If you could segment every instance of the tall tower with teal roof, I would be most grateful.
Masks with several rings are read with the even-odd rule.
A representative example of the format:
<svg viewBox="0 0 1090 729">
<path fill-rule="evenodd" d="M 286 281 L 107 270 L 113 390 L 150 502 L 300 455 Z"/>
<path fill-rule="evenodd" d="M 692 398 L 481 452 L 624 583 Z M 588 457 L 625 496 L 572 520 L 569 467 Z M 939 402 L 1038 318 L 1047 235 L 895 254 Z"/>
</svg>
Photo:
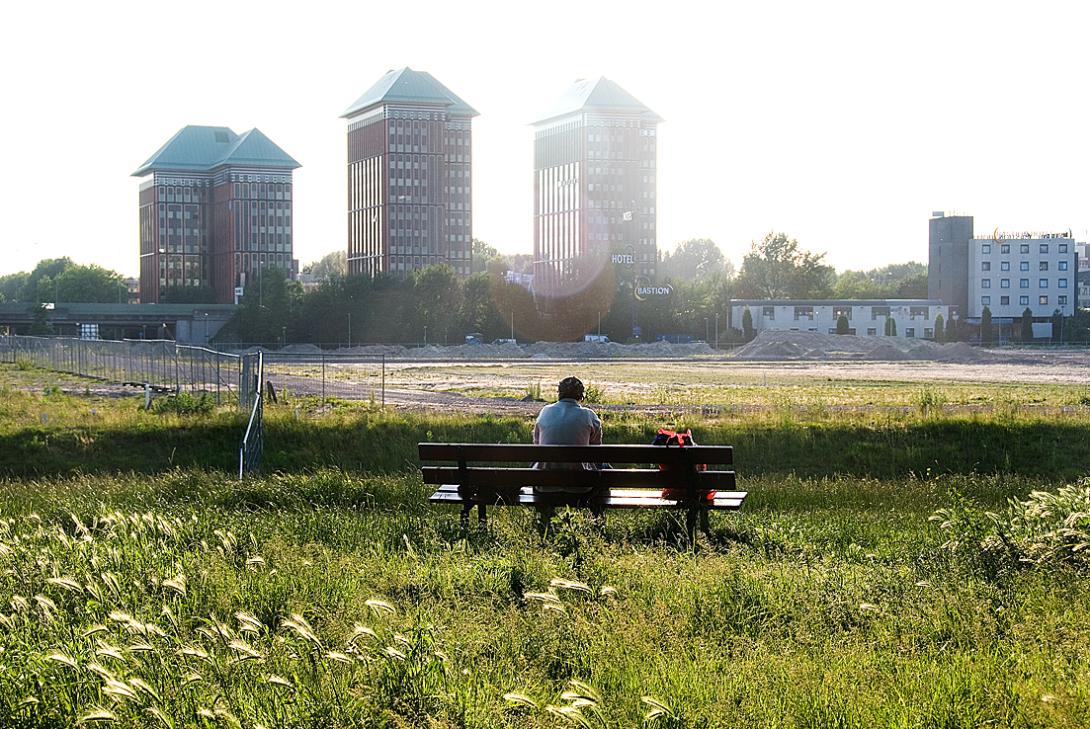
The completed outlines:
<svg viewBox="0 0 1090 729">
<path fill-rule="evenodd" d="M 239 135 L 227 127 L 185 126 L 132 174 L 149 179 L 141 183 L 139 196 L 140 264 L 140 295 L 142 303 L 176 302 L 235 303 L 247 287 L 258 285 L 263 271 L 276 268 L 291 276 L 296 266 L 293 256 L 292 171 L 301 165 L 256 128 Z"/>
<path fill-rule="evenodd" d="M 430 74 L 406 68 L 388 71 L 342 114 L 347 121 L 348 229 L 348 273 L 371 275 L 386 273 L 401 276 L 433 264 L 449 264 L 459 276 L 471 273 L 472 227 L 472 147 L 471 122 L 478 112 Z"/>
</svg>

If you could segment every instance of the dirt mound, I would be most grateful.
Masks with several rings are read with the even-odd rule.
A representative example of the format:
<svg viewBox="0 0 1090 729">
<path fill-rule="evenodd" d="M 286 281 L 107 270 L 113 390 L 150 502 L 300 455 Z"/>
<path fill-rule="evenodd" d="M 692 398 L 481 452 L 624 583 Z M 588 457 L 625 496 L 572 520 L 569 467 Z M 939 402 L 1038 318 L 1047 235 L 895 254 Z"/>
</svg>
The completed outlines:
<svg viewBox="0 0 1090 729">
<path fill-rule="evenodd" d="M 963 343 L 941 344 L 925 340 L 899 337 L 869 337 L 823 334 L 813 332 L 763 331 L 751 342 L 735 350 L 730 357 L 734 359 L 749 361 L 803 360 L 938 361 L 954 363 L 973 363 L 993 361 L 996 355 Z"/>
</svg>

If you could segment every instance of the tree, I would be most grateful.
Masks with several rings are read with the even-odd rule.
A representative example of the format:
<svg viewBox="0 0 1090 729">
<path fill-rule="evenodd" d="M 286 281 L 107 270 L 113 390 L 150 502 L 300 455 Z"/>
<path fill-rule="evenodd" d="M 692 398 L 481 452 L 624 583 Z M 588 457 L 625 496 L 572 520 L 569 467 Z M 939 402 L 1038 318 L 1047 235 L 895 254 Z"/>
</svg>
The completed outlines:
<svg viewBox="0 0 1090 729">
<path fill-rule="evenodd" d="M 500 254 L 496 248 L 479 239 L 473 238 L 471 245 L 471 273 L 478 273 L 485 272 L 489 261 L 501 258 Z"/>
<path fill-rule="evenodd" d="M 48 319 L 48 312 L 44 305 L 38 304 L 34 306 L 32 313 L 32 323 L 29 331 L 30 335 L 48 335 L 53 334 L 54 330 Z"/>
<path fill-rule="evenodd" d="M 493 303 L 492 290 L 492 284 L 487 274 L 483 273 L 474 273 L 463 282 L 462 305 L 460 315 L 461 327 L 467 333 L 480 333 L 488 335 L 495 334 L 501 327 L 499 316 Z"/>
<path fill-rule="evenodd" d="M 56 259 L 42 259 L 28 275 L 20 292 L 18 300 L 32 303 L 47 302 L 54 302 L 59 292 L 54 283 L 54 279 L 60 276 L 67 267 L 74 265 L 70 258 L 64 257 Z"/>
<path fill-rule="evenodd" d="M 940 343 L 944 341 L 945 334 L 944 329 L 944 318 L 942 314 L 938 314 L 935 319 L 934 326 L 934 341 Z"/>
<path fill-rule="evenodd" d="M 848 270 L 837 274 L 833 290 L 834 298 L 851 299 L 927 298 L 927 268 L 924 264 L 916 262 L 908 262 L 889 265 L 871 270 Z"/>
<path fill-rule="evenodd" d="M 896 320 L 891 316 L 887 316 L 885 323 L 885 332 L 884 332 L 886 336 L 897 336 L 897 331 Z"/>
<path fill-rule="evenodd" d="M 1021 334 L 1021 341 L 1027 343 L 1032 342 L 1034 338 L 1032 323 L 1033 325 L 1033 316 L 1032 311 L 1028 306 L 1022 313 L 1020 330 Z"/>
<path fill-rule="evenodd" d="M 237 312 L 238 332 L 242 341 L 252 343 L 276 344 L 285 339 L 296 339 L 299 334 L 293 325 L 296 311 L 302 294 L 301 286 L 296 282 L 289 281 L 280 268 L 265 268 L 255 279 L 255 284 L 248 285 Z"/>
<path fill-rule="evenodd" d="M 985 306 L 981 312 L 980 327 L 980 340 L 982 344 L 992 344 L 994 339 L 994 334 L 992 326 L 992 315 L 989 307 Z"/>
<path fill-rule="evenodd" d="M 1064 319 L 1062 312 L 1058 309 L 1056 309 L 1053 314 L 1052 321 L 1052 343 L 1062 343 L 1063 339 Z"/>
<path fill-rule="evenodd" d="M 344 278 L 347 274 L 347 253 L 343 250 L 339 250 L 327 254 L 318 260 L 305 265 L 302 272 L 315 276 L 318 280 L 329 280 L 335 278 Z"/>
<path fill-rule="evenodd" d="M 128 294 L 127 287 L 119 274 L 96 265 L 78 265 L 74 264 L 66 267 L 54 280 L 57 299 L 66 302 L 91 303 L 126 303 Z"/>
<path fill-rule="evenodd" d="M 5 300 L 11 302 L 21 301 L 21 293 L 30 275 L 25 272 L 19 272 L 0 277 L 0 295 Z"/>
<path fill-rule="evenodd" d="M 430 265 L 413 273 L 411 278 L 415 309 L 413 339 L 418 332 L 423 338 L 426 326 L 428 332 L 427 341 L 438 343 L 448 343 L 454 335 L 461 334 L 455 331 L 461 307 L 461 297 L 462 291 L 453 269 L 447 264 Z"/>
<path fill-rule="evenodd" d="M 179 304 L 216 303 L 216 292 L 213 287 L 205 285 L 197 286 L 170 286 L 160 289 L 159 303 Z"/>
<path fill-rule="evenodd" d="M 658 270 L 660 278 L 676 281 L 702 281 L 718 276 L 729 277 L 734 271 L 717 245 L 711 239 L 691 239 L 678 244 L 673 253 L 668 252 L 664 254 Z"/>
<path fill-rule="evenodd" d="M 836 331 L 836 335 L 848 335 L 850 331 L 850 325 L 847 318 L 843 313 L 837 318 Z"/>
<path fill-rule="evenodd" d="M 755 335 L 753 323 L 752 314 L 749 308 L 746 306 L 743 312 L 742 323 L 743 336 L 746 342 L 752 341 Z"/>
<path fill-rule="evenodd" d="M 831 283 L 835 274 L 831 267 L 822 263 L 825 254 L 816 254 L 801 250 L 797 241 L 782 233 L 771 232 L 758 242 L 753 242 L 750 252 L 745 256 L 736 284 L 739 295 L 746 298 L 774 299 L 781 298 L 827 298 L 831 293 Z"/>
</svg>

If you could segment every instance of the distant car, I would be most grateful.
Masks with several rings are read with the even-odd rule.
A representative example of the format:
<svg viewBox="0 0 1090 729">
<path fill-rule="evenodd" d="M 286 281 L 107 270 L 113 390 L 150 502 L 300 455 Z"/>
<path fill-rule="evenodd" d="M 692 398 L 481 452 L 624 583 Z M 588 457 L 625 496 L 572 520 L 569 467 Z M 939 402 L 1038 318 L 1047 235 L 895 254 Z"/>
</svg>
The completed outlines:
<svg viewBox="0 0 1090 729">
<path fill-rule="evenodd" d="M 497 339 L 492 342 L 492 344 L 497 345 L 517 345 L 517 339 L 505 338 L 501 339 Z"/>
<path fill-rule="evenodd" d="M 599 343 L 609 343 L 610 341 L 609 336 L 601 335 L 588 334 L 584 336 L 584 342 Z"/>
<path fill-rule="evenodd" d="M 480 345 L 484 343 L 483 334 L 479 333 L 472 333 L 465 336 L 465 344 L 470 345 Z"/>
</svg>

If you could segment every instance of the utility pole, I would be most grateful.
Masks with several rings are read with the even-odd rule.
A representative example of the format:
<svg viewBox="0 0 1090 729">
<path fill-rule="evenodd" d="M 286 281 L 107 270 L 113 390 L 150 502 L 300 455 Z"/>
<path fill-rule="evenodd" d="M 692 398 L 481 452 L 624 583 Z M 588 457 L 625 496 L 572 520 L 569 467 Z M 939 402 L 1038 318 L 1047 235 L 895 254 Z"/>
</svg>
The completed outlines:
<svg viewBox="0 0 1090 729">
<path fill-rule="evenodd" d="M 351 348 L 351 315 L 348 311 L 346 315 L 347 317 L 347 346 Z"/>
<path fill-rule="evenodd" d="M 513 308 L 511 314 L 510 337 L 513 341 L 515 339 L 514 330 L 514 313 Z"/>
<path fill-rule="evenodd" d="M 715 348 L 718 349 L 719 347 L 719 314 L 718 310 L 715 314 Z"/>
<path fill-rule="evenodd" d="M 598 311 L 598 325 L 597 334 L 600 339 L 601 336 L 601 313 L 602 312 Z"/>
</svg>

